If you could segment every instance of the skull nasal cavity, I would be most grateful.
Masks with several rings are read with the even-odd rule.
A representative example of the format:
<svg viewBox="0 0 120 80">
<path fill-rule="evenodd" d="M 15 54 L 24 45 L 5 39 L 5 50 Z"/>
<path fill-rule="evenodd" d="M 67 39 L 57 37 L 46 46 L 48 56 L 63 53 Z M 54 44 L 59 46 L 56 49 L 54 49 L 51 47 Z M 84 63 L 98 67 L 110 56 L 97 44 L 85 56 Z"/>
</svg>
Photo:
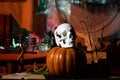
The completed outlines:
<svg viewBox="0 0 120 80">
<path fill-rule="evenodd" d="M 62 36 L 66 36 L 67 34 L 67 32 L 65 30 L 62 34 L 64 35 Z"/>
</svg>

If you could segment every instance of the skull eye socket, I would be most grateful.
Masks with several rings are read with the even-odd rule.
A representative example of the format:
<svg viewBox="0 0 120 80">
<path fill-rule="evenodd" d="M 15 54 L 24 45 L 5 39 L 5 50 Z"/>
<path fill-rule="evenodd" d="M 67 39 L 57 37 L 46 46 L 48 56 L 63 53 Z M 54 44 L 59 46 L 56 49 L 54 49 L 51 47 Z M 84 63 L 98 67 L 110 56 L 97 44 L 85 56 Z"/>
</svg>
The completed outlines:
<svg viewBox="0 0 120 80">
<path fill-rule="evenodd" d="M 69 38 L 73 38 L 72 33 L 71 35 L 70 33 Z"/>
<path fill-rule="evenodd" d="M 64 35 L 62 36 L 66 36 L 67 34 L 67 32 L 65 30 L 62 34 Z"/>
<path fill-rule="evenodd" d="M 60 36 L 56 31 L 56 36 L 60 38 L 61 38 L 61 34 Z"/>
</svg>

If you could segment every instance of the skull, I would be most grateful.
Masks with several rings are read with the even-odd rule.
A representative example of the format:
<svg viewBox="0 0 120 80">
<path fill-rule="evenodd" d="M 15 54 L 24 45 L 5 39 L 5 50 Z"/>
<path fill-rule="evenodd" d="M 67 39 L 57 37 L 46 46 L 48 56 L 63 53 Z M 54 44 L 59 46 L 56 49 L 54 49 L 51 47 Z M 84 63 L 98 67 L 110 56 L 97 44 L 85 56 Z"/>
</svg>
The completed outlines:
<svg viewBox="0 0 120 80">
<path fill-rule="evenodd" d="M 60 24 L 56 29 L 54 32 L 55 39 L 57 46 L 59 46 L 63 48 L 65 48 L 74 47 L 75 43 L 74 45 L 75 39 L 76 37 L 75 32 L 73 28 L 70 24 L 66 23 L 62 23 L 64 24 Z"/>
</svg>

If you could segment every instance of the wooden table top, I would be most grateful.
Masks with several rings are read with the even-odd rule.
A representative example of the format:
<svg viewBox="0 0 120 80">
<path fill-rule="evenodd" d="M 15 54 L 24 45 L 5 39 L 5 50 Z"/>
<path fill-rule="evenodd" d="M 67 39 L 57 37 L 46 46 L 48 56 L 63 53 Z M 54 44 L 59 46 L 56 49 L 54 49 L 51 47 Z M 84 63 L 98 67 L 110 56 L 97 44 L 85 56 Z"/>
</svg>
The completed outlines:
<svg viewBox="0 0 120 80">
<path fill-rule="evenodd" d="M 0 53 L 0 61 L 6 61 L 13 60 L 17 60 L 19 58 L 20 54 L 21 53 Z M 47 53 L 24 53 L 24 59 L 34 59 L 43 58 L 47 56 Z"/>
</svg>

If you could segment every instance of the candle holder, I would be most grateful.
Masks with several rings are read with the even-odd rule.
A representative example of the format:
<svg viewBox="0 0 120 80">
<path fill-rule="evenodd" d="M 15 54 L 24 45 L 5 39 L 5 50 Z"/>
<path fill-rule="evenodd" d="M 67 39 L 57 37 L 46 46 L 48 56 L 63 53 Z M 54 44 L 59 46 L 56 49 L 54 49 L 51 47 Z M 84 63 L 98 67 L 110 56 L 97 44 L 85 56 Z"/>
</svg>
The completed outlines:
<svg viewBox="0 0 120 80">
<path fill-rule="evenodd" d="M 23 36 L 22 35 L 18 35 L 18 37 L 19 41 L 18 39 L 20 46 L 19 45 L 20 49 L 19 52 L 20 50 L 20 54 L 18 58 L 17 59 L 20 63 L 21 71 L 19 72 L 23 72 L 24 70 L 24 55 L 23 42 Z"/>
<path fill-rule="evenodd" d="M 36 38 L 31 38 L 31 42 L 32 52 L 34 52 L 37 42 L 36 44 Z"/>
</svg>

